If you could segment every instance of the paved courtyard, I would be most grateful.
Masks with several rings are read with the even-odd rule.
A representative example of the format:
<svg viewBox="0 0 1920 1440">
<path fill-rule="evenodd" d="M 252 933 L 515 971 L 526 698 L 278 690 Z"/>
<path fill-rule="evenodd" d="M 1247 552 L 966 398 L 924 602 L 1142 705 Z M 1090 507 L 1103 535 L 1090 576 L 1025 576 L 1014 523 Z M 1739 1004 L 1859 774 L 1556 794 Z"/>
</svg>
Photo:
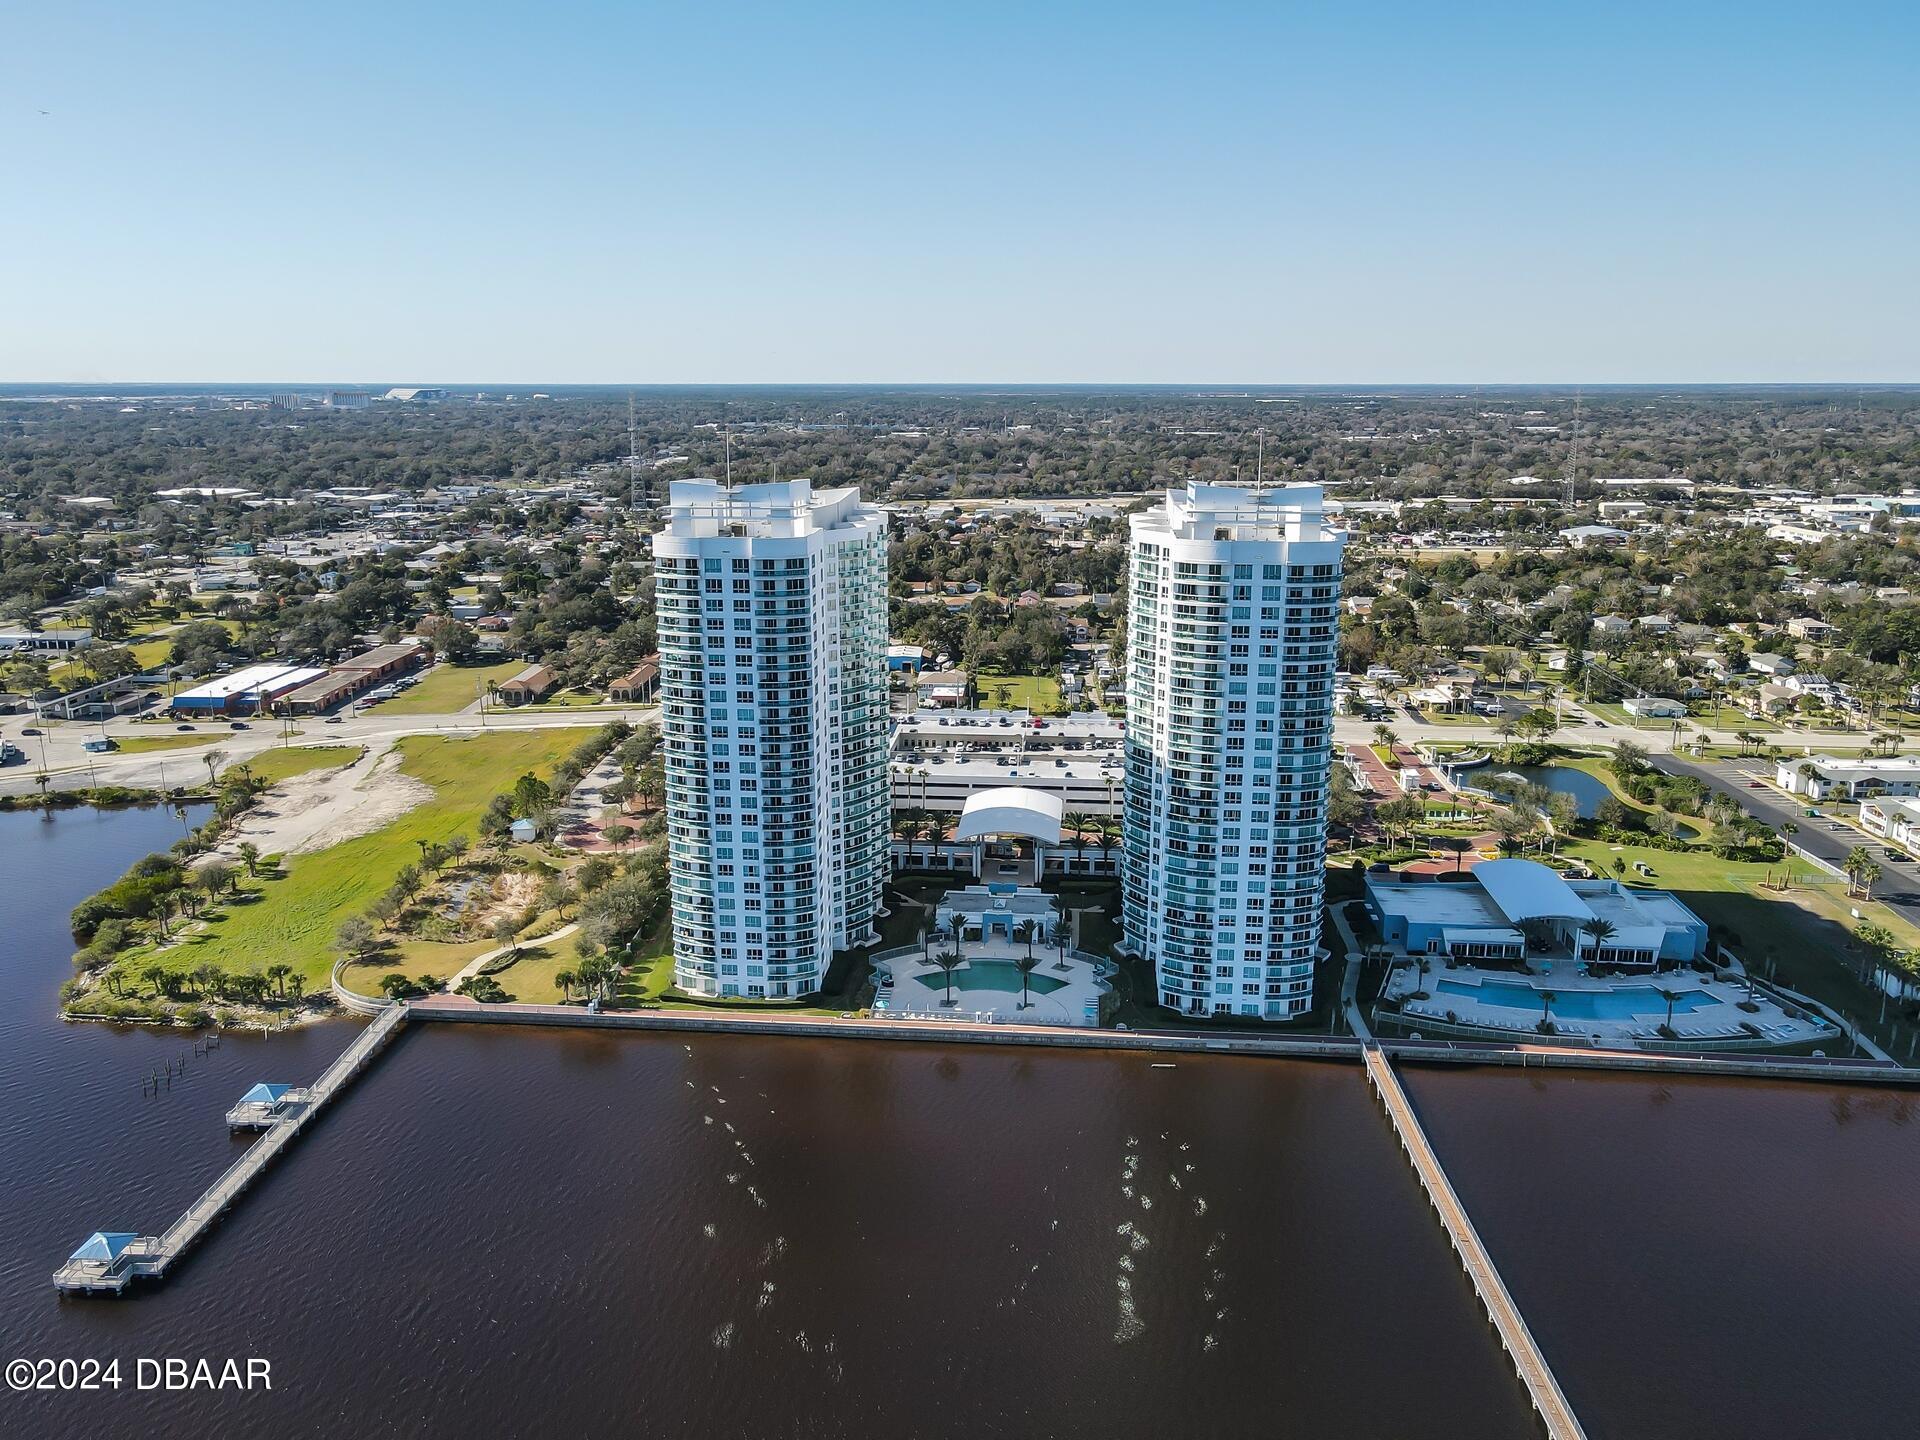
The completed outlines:
<svg viewBox="0 0 1920 1440">
<path fill-rule="evenodd" d="M 1021 1023 L 1084 1026 L 1094 1023 L 1086 1012 L 1109 987 L 1094 965 L 1069 953 L 1066 970 L 1061 970 L 1058 950 L 1035 945 L 1033 956 L 1040 962 L 1027 979 L 1029 1008 L 1022 1009 L 1021 976 L 1012 962 L 1027 955 L 1027 946 L 997 938 L 988 941 L 968 940 L 962 947 L 962 964 L 953 972 L 952 1006 L 946 1005 L 946 977 L 916 949 L 876 960 L 876 969 L 891 976 L 891 986 L 882 985 L 875 1007 L 894 1014 L 960 1016 Z M 936 942 L 935 953 L 950 945 Z"/>
</svg>

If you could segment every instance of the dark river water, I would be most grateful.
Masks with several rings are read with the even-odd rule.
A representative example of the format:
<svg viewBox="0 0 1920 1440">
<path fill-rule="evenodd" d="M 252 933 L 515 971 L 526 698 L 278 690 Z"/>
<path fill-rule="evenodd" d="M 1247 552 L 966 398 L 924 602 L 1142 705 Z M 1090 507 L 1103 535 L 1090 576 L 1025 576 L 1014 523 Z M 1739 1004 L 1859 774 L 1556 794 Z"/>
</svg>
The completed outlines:
<svg viewBox="0 0 1920 1440">
<path fill-rule="evenodd" d="M 49 1272 L 92 1228 L 160 1229 L 239 1151 L 220 1116 L 253 1080 L 310 1080 L 346 1042 L 348 1022 L 226 1043 L 194 1059 L 187 1038 L 55 1021 L 71 903 L 173 836 L 165 812 L 0 818 L 14 900 L 0 970 L 0 1356 L 120 1358 L 128 1385 L 95 1394 L 0 1394 L 0 1436 L 392 1435 L 1525 1437 L 1536 1433 L 1529 1409 L 1357 1069 L 1212 1057 L 1153 1069 L 1150 1057 L 718 1037 L 693 1039 L 422 1027 L 397 1042 L 164 1284 L 119 1301 L 58 1299 Z M 1512 1286 L 1594 1438 L 1913 1435 L 1906 1371 L 1920 1314 L 1913 1228 L 1920 1156 L 1903 1098 L 1846 1090 L 1416 1072 L 1411 1088 Z M 136 1359 L 270 1359 L 274 1390 L 256 1394 L 135 1392 Z M 189 1059 L 170 1092 L 143 1099 L 138 1078 L 168 1057 Z"/>
</svg>

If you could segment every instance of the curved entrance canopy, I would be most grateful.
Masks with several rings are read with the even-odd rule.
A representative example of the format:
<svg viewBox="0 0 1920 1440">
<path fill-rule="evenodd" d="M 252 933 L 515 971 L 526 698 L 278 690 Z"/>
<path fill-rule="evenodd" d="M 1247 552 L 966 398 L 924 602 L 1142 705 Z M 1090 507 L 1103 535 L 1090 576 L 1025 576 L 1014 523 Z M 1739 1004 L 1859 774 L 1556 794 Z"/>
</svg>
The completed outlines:
<svg viewBox="0 0 1920 1440">
<path fill-rule="evenodd" d="M 955 841 L 977 840 L 990 835 L 1017 836 L 1052 845 L 1061 843 L 1063 804 L 1059 798 L 1048 793 L 1021 787 L 1004 787 L 977 792 L 967 798 L 954 832 Z"/>
</svg>

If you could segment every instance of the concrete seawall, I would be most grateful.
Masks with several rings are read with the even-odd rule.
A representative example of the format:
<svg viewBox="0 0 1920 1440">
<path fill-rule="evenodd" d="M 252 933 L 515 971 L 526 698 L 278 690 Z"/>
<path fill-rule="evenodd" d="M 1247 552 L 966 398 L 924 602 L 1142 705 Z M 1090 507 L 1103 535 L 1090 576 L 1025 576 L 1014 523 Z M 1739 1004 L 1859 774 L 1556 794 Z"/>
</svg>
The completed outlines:
<svg viewBox="0 0 1920 1440">
<path fill-rule="evenodd" d="M 771 1014 L 722 1014 L 668 1009 L 590 1012 L 578 1006 L 489 1004 L 444 995 L 411 1003 L 410 1016 L 419 1021 L 688 1033 L 767 1034 L 785 1036 L 1189 1054 L 1221 1054 L 1362 1062 L 1362 1041 L 1344 1036 L 1282 1037 L 1154 1031 L 1094 1030 L 964 1022 L 847 1019 Z M 1492 1065 L 1531 1069 L 1601 1070 L 1920 1087 L 1920 1071 L 1879 1064 L 1568 1050 L 1545 1047 L 1444 1044 L 1384 1041 L 1380 1050 L 1402 1062 L 1456 1065 Z"/>
</svg>

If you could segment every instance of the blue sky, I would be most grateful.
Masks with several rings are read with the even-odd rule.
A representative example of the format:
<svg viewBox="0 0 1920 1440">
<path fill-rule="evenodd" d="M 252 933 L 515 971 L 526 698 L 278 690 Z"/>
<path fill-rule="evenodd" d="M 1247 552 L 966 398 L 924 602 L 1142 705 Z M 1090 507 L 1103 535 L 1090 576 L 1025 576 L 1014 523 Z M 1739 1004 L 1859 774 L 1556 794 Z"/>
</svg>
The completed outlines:
<svg viewBox="0 0 1920 1440">
<path fill-rule="evenodd" d="M 1920 5 L 1128 4 L 539 4 L 9 4 L 0 15 L 0 379 L 476 382 L 1027 381 L 1031 382 L 1920 381 Z"/>
</svg>

